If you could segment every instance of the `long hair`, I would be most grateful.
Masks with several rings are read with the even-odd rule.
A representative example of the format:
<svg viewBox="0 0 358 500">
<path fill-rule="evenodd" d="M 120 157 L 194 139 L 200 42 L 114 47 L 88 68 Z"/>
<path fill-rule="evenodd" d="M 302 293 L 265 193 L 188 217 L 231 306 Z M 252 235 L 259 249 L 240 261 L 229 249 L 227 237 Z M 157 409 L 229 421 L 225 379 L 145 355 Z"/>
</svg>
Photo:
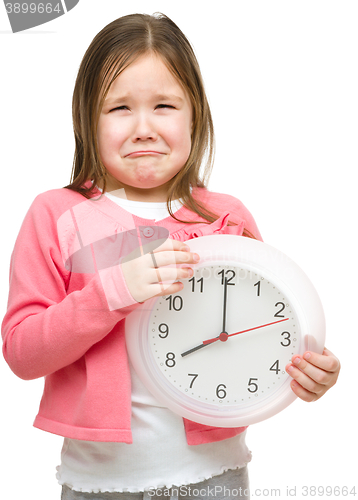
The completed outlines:
<svg viewBox="0 0 358 500">
<path fill-rule="evenodd" d="M 168 69 L 187 92 L 192 106 L 193 120 L 190 154 L 185 164 L 172 180 L 168 189 L 167 202 L 168 210 L 172 217 L 176 218 L 171 209 L 171 200 L 180 199 L 185 206 L 210 223 L 218 217 L 207 208 L 201 205 L 191 194 L 191 187 L 206 187 L 213 165 L 215 145 L 213 123 L 198 62 L 189 41 L 174 22 L 163 14 L 157 13 L 153 15 L 141 14 L 126 15 L 114 21 L 101 30 L 92 41 L 84 56 L 79 69 L 74 90 L 72 107 L 75 142 L 75 150 L 71 182 L 66 188 L 74 190 L 89 198 L 98 182 L 102 182 L 102 193 L 106 191 L 106 170 L 100 158 L 97 140 L 97 130 L 99 117 L 103 103 L 111 85 L 118 76 L 122 72 L 133 62 L 146 53 L 152 53 L 160 57 Z M 89 187 L 83 186 L 88 179 L 93 181 Z"/>
</svg>

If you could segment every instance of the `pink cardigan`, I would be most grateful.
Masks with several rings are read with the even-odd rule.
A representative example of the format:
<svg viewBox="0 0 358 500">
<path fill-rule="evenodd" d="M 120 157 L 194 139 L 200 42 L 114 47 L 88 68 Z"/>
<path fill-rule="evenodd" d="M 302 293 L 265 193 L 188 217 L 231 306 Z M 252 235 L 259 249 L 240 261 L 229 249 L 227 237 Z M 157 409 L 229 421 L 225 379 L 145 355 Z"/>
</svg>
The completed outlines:
<svg viewBox="0 0 358 500">
<path fill-rule="evenodd" d="M 36 197 L 25 218 L 18 236 L 11 259 L 8 308 L 2 324 L 3 354 L 12 371 L 21 378 L 27 380 L 45 376 L 44 394 L 33 426 L 73 439 L 131 443 L 131 386 L 124 332 L 124 318 L 138 305 L 128 290 L 119 264 L 89 274 L 69 271 L 65 261 L 77 249 L 105 237 L 140 226 L 163 227 L 169 230 L 170 238 L 182 241 L 208 234 L 230 233 L 241 235 L 245 226 L 257 239 L 261 238 L 253 218 L 241 202 L 231 196 L 213 193 L 199 187 L 193 191 L 194 196 L 221 217 L 212 224 L 206 223 L 195 214 L 183 207 L 175 214 L 180 219 L 202 221 L 195 224 L 185 224 L 170 217 L 157 222 L 133 216 L 104 196 L 88 200 L 78 193 L 64 188 L 46 192 Z M 243 432 L 244 428 L 218 428 L 201 425 L 184 419 L 188 444 L 198 444 L 222 440 Z M 238 226 L 227 226 L 228 216 Z"/>
</svg>

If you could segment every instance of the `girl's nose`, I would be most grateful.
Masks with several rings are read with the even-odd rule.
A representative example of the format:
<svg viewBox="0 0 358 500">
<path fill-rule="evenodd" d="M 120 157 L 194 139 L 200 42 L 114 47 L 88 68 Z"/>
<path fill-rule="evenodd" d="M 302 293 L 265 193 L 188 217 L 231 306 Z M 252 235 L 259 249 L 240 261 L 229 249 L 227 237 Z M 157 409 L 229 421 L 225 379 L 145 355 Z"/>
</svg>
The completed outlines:
<svg viewBox="0 0 358 500">
<path fill-rule="evenodd" d="M 154 123 L 152 119 L 148 115 L 143 113 L 143 114 L 138 115 L 136 120 L 132 137 L 134 142 L 140 141 L 150 140 L 155 141 L 158 137 L 158 133 L 156 132 Z"/>
</svg>

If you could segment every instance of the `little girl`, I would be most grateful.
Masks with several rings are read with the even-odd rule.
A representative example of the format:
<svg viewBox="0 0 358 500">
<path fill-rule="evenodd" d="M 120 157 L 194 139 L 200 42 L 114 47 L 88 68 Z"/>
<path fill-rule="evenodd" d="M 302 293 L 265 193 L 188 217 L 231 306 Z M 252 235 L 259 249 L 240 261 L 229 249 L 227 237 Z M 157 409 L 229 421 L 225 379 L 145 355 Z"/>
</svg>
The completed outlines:
<svg viewBox="0 0 358 500">
<path fill-rule="evenodd" d="M 125 318 L 138 304 L 154 296 L 175 293 L 182 288 L 182 280 L 192 277 L 192 266 L 201 257 L 190 252 L 184 241 L 204 235 L 229 233 L 262 239 L 253 218 L 241 202 L 231 196 L 209 192 L 205 187 L 213 157 L 213 126 L 198 64 L 190 44 L 176 25 L 164 15 L 151 16 L 135 14 L 120 18 L 107 26 L 94 38 L 82 61 L 74 90 L 73 116 L 76 145 L 72 182 L 68 186 L 41 194 L 35 199 L 24 220 L 12 256 L 8 309 L 2 327 L 4 357 L 13 371 L 24 380 L 45 377 L 45 389 L 34 426 L 65 437 L 57 478 L 62 487 L 62 500 L 101 499 L 137 500 L 150 497 L 201 498 L 250 498 L 246 466 L 251 457 L 245 442 L 246 428 L 218 428 L 201 425 L 181 418 L 159 404 L 139 381 L 127 358 L 124 331 Z M 311 353 L 296 357 L 286 368 L 293 378 L 292 390 L 305 401 L 317 400 L 336 382 L 340 362 L 326 349 L 322 355 Z M 102 242 L 118 238 L 118 255 L 113 256 Z M 146 242 L 154 242 L 154 251 L 137 256 L 135 251 Z M 199 172 L 206 155 L 206 164 L 203 174 Z"/>
</svg>

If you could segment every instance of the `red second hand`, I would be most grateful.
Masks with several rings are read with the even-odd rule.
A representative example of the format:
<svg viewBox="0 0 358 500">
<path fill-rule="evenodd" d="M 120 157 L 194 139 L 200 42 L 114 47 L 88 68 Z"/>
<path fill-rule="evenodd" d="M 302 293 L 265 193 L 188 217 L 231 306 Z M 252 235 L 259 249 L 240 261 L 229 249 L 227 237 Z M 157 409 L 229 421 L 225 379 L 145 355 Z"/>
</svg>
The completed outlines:
<svg viewBox="0 0 358 500">
<path fill-rule="evenodd" d="M 277 324 L 288 320 L 290 318 L 286 318 L 281 320 L 266 324 L 255 327 L 245 330 L 227 335 L 227 337 L 229 337 L 243 333 L 254 330 L 258 329 L 275 324 Z M 215 338 L 203 341 L 203 343 L 204 345 L 212 343 L 218 341 L 216 340 L 220 340 L 220 336 Z"/>
</svg>

